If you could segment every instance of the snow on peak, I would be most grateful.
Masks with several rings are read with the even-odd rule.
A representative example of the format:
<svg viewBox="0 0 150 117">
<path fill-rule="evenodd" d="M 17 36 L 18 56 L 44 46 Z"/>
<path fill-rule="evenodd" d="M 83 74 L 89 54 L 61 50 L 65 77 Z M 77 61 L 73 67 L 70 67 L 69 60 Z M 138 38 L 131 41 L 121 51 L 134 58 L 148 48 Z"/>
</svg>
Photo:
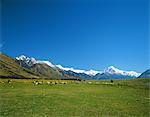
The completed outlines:
<svg viewBox="0 0 150 117">
<path fill-rule="evenodd" d="M 86 74 L 94 76 L 95 75 L 99 73 L 100 73 L 100 71 L 96 71 L 91 69 L 92 70 L 86 71 L 85 72 Z"/>
<path fill-rule="evenodd" d="M 107 72 L 111 74 L 117 73 L 115 74 L 123 72 L 117 68 L 113 66 L 111 66 L 109 67 L 108 68 L 103 71 L 105 72 Z"/>
<path fill-rule="evenodd" d="M 56 66 L 51 63 L 52 62 L 46 61 L 41 61 L 39 60 L 35 63 L 39 63 L 43 64 L 43 63 L 48 65 L 49 66 L 54 68 Z"/>
<path fill-rule="evenodd" d="M 24 55 L 20 55 L 22 56 L 16 57 L 17 60 L 24 60 L 22 61 L 27 60 L 25 61 L 30 60 L 36 61 L 35 58 L 30 57 L 32 58 L 30 58 Z"/>
<path fill-rule="evenodd" d="M 60 65 L 55 65 L 48 61 L 46 61 L 36 60 L 35 58 L 31 58 L 24 56 L 26 55 L 22 55 L 18 57 L 15 58 L 18 60 L 24 61 L 24 62 L 30 66 L 32 66 L 32 65 L 37 63 L 46 64 L 51 67 L 56 68 L 56 67 L 63 70 L 68 71 L 72 71 L 76 73 L 84 73 L 91 76 L 94 76 L 99 73 L 103 73 L 116 74 L 128 76 L 137 77 L 141 74 L 133 71 L 124 71 L 117 68 L 113 66 L 110 66 L 102 72 L 101 71 L 89 70 L 73 69 L 75 68 L 64 67 Z"/>
<path fill-rule="evenodd" d="M 24 61 L 28 66 L 31 66 L 36 63 L 36 62 L 35 58 L 31 58 L 24 56 L 26 55 L 22 55 L 20 56 L 15 58 L 18 60 Z"/>
<path fill-rule="evenodd" d="M 67 71 L 72 71 L 76 73 L 84 73 L 88 75 L 93 76 L 97 74 L 97 73 L 101 73 L 99 71 L 91 70 L 83 70 L 71 68 L 64 67 L 60 65 L 56 65 L 56 67 L 58 67 L 60 69 Z"/>
<path fill-rule="evenodd" d="M 21 56 L 15 58 L 18 60 L 26 60 L 28 58 L 24 55 L 19 55 Z"/>
<path fill-rule="evenodd" d="M 26 55 L 22 55 L 20 56 L 15 58 L 18 60 L 24 61 L 24 62 L 30 66 L 32 66 L 32 65 L 37 63 L 46 64 L 51 67 L 55 67 L 56 66 L 51 63 L 52 62 L 46 61 L 36 60 L 36 59 L 31 57 L 31 58 L 24 56 Z"/>
<path fill-rule="evenodd" d="M 126 71 L 127 74 L 131 76 L 136 76 L 137 77 L 141 75 L 141 74 L 134 71 Z"/>
<path fill-rule="evenodd" d="M 117 74 L 129 76 L 133 76 L 137 77 L 141 74 L 133 71 L 124 71 L 117 68 L 113 66 L 111 66 L 109 67 L 108 68 L 104 70 L 104 73 Z"/>
</svg>

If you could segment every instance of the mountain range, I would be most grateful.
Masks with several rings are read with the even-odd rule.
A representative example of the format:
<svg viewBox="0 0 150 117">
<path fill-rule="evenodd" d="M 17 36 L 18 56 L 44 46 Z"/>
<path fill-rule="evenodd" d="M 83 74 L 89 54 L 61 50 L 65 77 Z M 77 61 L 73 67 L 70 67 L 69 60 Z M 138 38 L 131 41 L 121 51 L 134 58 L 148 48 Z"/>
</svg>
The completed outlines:
<svg viewBox="0 0 150 117">
<path fill-rule="evenodd" d="M 30 57 L 32 58 L 22 55 L 21 56 L 14 58 L 12 58 L 2 53 L 0 53 L 0 66 L 1 68 L 0 77 L 7 77 L 26 78 L 35 78 L 54 79 L 76 79 L 95 80 L 99 80 L 118 79 L 123 79 L 138 78 L 142 78 L 143 75 L 134 71 L 127 71 L 121 70 L 113 66 L 111 66 L 107 68 L 102 71 L 90 70 L 83 70 L 71 68 L 64 67 L 61 65 L 57 65 L 53 64 L 49 61 L 35 60 L 37 59 Z M 147 73 L 150 74 L 150 72 Z M 147 76 L 150 77 L 150 75 Z"/>
</svg>

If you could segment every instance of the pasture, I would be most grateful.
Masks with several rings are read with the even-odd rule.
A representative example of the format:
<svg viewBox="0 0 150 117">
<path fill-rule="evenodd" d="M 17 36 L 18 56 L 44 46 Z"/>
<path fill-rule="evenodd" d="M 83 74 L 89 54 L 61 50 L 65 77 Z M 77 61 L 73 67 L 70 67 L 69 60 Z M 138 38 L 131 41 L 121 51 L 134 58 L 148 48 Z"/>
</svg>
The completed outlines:
<svg viewBox="0 0 150 117">
<path fill-rule="evenodd" d="M 0 79 L 0 116 L 3 117 L 149 117 L 149 111 L 150 107 L 149 102 L 150 102 L 149 91 L 149 84 L 150 80 L 148 79 L 120 80 L 113 80 L 113 82 L 107 81 L 82 81 L 80 82 L 63 80 L 65 81 L 57 80 L 32 80 L 14 79 L 10 80 L 6 79 Z M 34 83 L 36 82 L 40 82 L 39 84 Z"/>
</svg>

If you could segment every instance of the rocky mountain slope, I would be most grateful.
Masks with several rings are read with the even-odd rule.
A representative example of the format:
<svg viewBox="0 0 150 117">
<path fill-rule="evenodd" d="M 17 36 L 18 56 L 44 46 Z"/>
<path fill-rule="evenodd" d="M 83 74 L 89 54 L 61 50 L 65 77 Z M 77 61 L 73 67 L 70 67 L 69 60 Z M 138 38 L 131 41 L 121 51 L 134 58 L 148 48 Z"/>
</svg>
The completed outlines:
<svg viewBox="0 0 150 117">
<path fill-rule="evenodd" d="M 48 61 L 41 61 L 37 60 L 34 58 L 30 58 L 23 55 L 19 56 L 21 57 L 16 57 L 16 61 L 19 65 L 28 69 L 37 74 L 43 75 L 42 76 L 42 78 L 51 79 L 61 79 L 62 75 L 57 69 L 53 67 L 53 64 Z"/>
<path fill-rule="evenodd" d="M 24 68 L 17 63 L 16 63 L 15 59 L 12 58 L 2 53 L 0 53 L 0 77 L 3 78 L 40 78 L 40 75 L 38 75 L 28 69 Z"/>
</svg>

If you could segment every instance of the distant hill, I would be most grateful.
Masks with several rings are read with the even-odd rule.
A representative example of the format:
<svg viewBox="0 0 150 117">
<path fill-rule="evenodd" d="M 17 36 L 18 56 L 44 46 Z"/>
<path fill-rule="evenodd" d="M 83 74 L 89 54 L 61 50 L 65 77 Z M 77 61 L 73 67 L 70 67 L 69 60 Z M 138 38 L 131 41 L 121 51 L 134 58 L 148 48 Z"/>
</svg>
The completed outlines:
<svg viewBox="0 0 150 117">
<path fill-rule="evenodd" d="M 150 69 L 147 70 L 140 75 L 139 78 L 150 78 Z"/>
<path fill-rule="evenodd" d="M 25 68 L 24 68 L 18 64 L 15 60 L 15 59 L 12 58 L 2 53 L 0 53 L 0 77 L 3 78 L 40 78 L 40 75 L 38 75 L 31 71 Z"/>
</svg>

